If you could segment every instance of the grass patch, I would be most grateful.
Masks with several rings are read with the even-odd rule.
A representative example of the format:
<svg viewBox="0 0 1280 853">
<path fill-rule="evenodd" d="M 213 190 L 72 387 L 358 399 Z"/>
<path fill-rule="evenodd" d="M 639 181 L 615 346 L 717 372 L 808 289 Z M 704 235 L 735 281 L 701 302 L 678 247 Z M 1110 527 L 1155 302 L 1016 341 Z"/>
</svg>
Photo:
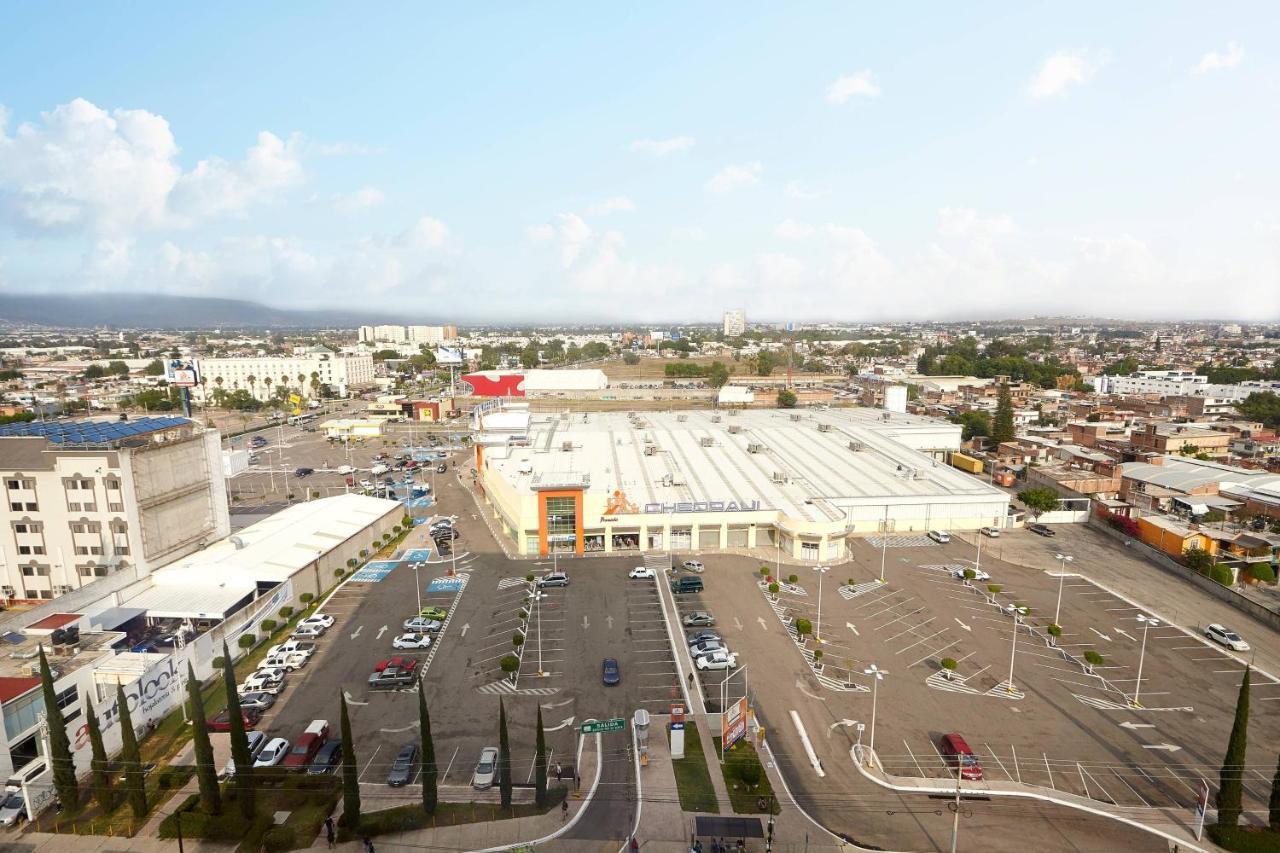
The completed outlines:
<svg viewBox="0 0 1280 853">
<path fill-rule="evenodd" d="M 535 804 L 514 804 L 507 808 L 487 803 L 438 803 L 434 815 L 427 815 L 419 802 L 379 811 L 362 813 L 359 831 L 355 833 L 345 826 L 339 829 L 338 841 L 348 841 L 364 836 L 374 836 L 390 833 L 510 819 L 540 815 L 558 808 L 567 795 L 568 788 L 547 788 L 547 806 L 540 808 Z"/>
<path fill-rule="evenodd" d="M 734 812 L 740 814 L 780 813 L 780 806 L 774 797 L 773 789 L 753 744 L 745 738 L 735 743 L 720 766 L 733 808 Z M 720 737 L 714 737 L 713 741 L 716 751 L 720 751 Z"/>
<path fill-rule="evenodd" d="M 688 812 L 719 813 L 718 800 L 701 745 L 698 729 L 695 723 L 688 721 L 684 730 L 685 746 L 685 758 L 672 760 L 681 808 Z"/>
<path fill-rule="evenodd" d="M 235 801 L 233 785 L 223 786 L 223 813 L 213 817 L 200 811 L 198 795 L 192 795 L 160 825 L 160 838 L 176 838 L 179 818 L 184 838 L 201 838 L 212 841 L 239 842 L 239 850 L 256 853 L 264 847 L 271 852 L 309 847 L 318 835 L 325 817 L 332 813 L 340 795 L 340 780 L 332 776 L 312 777 L 278 769 L 269 771 L 255 770 L 256 788 L 255 815 L 248 821 L 240 813 Z M 281 811 L 291 812 L 285 822 L 277 827 L 273 825 L 274 814 Z"/>
<path fill-rule="evenodd" d="M 81 802 L 85 804 L 77 813 L 46 811 L 32 825 L 37 831 L 82 835 L 133 836 L 143 827 L 157 808 L 164 804 L 194 776 L 194 767 L 173 767 L 157 770 L 144 777 L 149 809 L 148 816 L 136 818 L 118 787 L 123 784 L 119 767 L 113 764 L 110 773 L 117 790 L 117 801 L 113 809 L 105 812 L 92 798 L 87 777 L 80 793 Z"/>
<path fill-rule="evenodd" d="M 1216 844 L 1235 853 L 1280 853 L 1280 832 L 1258 827 L 1224 827 L 1212 824 L 1206 827 L 1208 835 Z"/>
</svg>

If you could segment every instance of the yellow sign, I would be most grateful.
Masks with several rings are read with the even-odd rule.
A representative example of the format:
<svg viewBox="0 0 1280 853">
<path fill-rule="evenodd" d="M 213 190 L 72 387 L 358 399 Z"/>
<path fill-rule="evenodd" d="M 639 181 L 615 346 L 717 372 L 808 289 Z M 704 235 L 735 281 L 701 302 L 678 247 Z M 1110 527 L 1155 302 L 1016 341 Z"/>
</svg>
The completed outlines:
<svg viewBox="0 0 1280 853">
<path fill-rule="evenodd" d="M 297 394 L 290 394 L 288 401 L 296 405 L 302 403 L 302 398 Z"/>
</svg>

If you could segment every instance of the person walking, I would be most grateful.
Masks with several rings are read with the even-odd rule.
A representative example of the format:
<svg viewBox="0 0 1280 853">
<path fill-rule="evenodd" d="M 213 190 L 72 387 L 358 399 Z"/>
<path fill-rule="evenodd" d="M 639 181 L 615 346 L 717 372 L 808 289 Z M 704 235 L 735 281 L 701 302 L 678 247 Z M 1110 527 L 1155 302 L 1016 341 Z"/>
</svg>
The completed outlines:
<svg viewBox="0 0 1280 853">
<path fill-rule="evenodd" d="M 566 799 L 562 803 L 562 823 L 567 822 L 567 818 L 569 810 L 569 805 Z"/>
<path fill-rule="evenodd" d="M 375 853 L 374 844 L 368 836 L 365 836 L 363 840 L 364 849 L 364 853 Z"/>
<path fill-rule="evenodd" d="M 329 849 L 334 849 L 336 840 L 335 824 L 332 816 L 327 816 L 324 823 L 327 843 Z"/>
</svg>

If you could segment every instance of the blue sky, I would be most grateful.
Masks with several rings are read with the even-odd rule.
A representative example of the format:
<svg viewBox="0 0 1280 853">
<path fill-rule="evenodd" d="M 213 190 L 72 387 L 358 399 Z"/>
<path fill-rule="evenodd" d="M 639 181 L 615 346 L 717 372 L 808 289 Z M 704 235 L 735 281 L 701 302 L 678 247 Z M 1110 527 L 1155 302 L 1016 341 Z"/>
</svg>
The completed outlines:
<svg viewBox="0 0 1280 853">
<path fill-rule="evenodd" d="M 244 297 L 294 307 L 348 306 L 465 320 L 712 320 L 730 306 L 763 320 L 1000 317 L 1052 312 L 1109 316 L 1274 319 L 1280 314 L 1280 43 L 1280 8 L 1272 4 L 791 4 L 739 3 L 610 5 L 544 4 L 221 5 L 202 8 L 33 5 L 6 12 L 0 79 L 0 290 L 15 291 L 127 290 Z"/>
</svg>

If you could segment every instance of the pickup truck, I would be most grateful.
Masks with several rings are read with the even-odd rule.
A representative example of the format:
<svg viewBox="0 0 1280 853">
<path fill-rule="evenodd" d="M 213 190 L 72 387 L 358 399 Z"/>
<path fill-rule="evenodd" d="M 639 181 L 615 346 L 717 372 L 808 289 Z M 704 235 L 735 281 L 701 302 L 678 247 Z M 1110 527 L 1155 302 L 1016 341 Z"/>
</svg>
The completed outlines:
<svg viewBox="0 0 1280 853">
<path fill-rule="evenodd" d="M 311 655 L 298 651 L 294 652 L 283 652 L 268 658 L 263 662 L 263 666 L 283 669 L 290 672 L 305 666 Z"/>
<path fill-rule="evenodd" d="M 369 676 L 368 683 L 371 689 L 389 689 L 410 686 L 415 682 L 417 671 L 407 671 L 394 667 L 389 667 L 379 672 L 374 672 Z"/>
<path fill-rule="evenodd" d="M 379 463 L 372 466 L 370 473 L 376 477 L 385 474 L 389 469 L 387 465 Z"/>
</svg>

